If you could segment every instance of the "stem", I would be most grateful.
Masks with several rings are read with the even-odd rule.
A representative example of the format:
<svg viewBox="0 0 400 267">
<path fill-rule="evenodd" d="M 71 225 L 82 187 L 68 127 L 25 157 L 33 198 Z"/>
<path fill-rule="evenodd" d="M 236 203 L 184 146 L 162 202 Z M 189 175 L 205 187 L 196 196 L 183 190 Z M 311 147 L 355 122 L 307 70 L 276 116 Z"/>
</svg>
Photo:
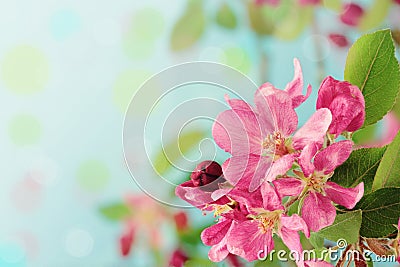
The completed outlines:
<svg viewBox="0 0 400 267">
<path fill-rule="evenodd" d="M 290 207 L 292 205 L 299 199 L 299 196 L 295 197 L 290 197 L 286 203 L 285 202 L 284 206 L 286 212 Z"/>
</svg>

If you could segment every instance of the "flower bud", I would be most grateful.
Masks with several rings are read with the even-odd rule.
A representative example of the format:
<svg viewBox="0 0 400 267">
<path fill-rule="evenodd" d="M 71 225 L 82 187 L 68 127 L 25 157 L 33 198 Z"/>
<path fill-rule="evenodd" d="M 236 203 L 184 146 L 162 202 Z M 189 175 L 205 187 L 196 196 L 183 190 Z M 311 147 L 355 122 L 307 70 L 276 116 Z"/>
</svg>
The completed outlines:
<svg viewBox="0 0 400 267">
<path fill-rule="evenodd" d="M 340 16 L 340 20 L 345 24 L 351 26 L 356 26 L 358 25 L 360 21 L 362 16 L 364 15 L 364 11 L 362 7 L 357 4 L 353 3 L 348 3 L 343 6 L 343 12 Z"/>
<path fill-rule="evenodd" d="M 184 212 L 179 212 L 175 214 L 174 215 L 174 219 L 176 227 L 178 231 L 184 231 L 188 229 L 188 218 L 186 213 Z"/>
<path fill-rule="evenodd" d="M 329 133 L 338 135 L 345 131 L 352 132 L 356 131 L 363 125 L 365 118 L 365 102 L 362 93 L 358 87 L 344 81 L 339 81 L 329 76 L 322 82 L 318 92 L 317 109 L 324 108 L 328 108 L 332 114 L 332 121 L 328 129 Z"/>
<path fill-rule="evenodd" d="M 190 177 L 195 187 L 199 187 L 207 185 L 213 182 L 223 175 L 221 166 L 216 162 L 214 161 L 204 161 L 197 165 L 197 166 L 193 172 L 192 173 Z"/>
<path fill-rule="evenodd" d="M 332 33 L 328 35 L 328 36 L 331 42 L 338 47 L 342 48 L 345 47 L 349 46 L 349 42 L 346 36 L 342 35 L 343 34 Z"/>
<path fill-rule="evenodd" d="M 185 252 L 180 249 L 176 249 L 172 254 L 170 259 L 169 264 L 168 266 L 175 267 L 183 267 L 185 262 L 189 259 L 188 258 Z"/>
<path fill-rule="evenodd" d="M 134 237 L 135 231 L 133 227 L 134 226 L 128 226 L 128 227 L 125 231 L 120 237 L 119 239 L 120 247 L 120 252 L 123 257 L 127 257 L 129 254 L 131 250 L 131 248 L 134 242 Z"/>
</svg>

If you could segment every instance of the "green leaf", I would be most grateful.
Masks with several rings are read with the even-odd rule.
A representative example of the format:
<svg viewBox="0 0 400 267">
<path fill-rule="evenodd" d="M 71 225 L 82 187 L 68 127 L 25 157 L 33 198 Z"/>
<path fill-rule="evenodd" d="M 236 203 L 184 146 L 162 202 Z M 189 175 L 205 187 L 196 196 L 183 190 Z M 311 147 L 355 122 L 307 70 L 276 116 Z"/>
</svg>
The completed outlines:
<svg viewBox="0 0 400 267">
<path fill-rule="evenodd" d="M 373 124 L 360 129 L 353 133 L 352 138 L 355 144 L 366 144 L 373 141 L 375 137 L 375 134 L 377 130 L 377 124 Z"/>
<path fill-rule="evenodd" d="M 324 238 L 320 236 L 316 233 L 315 232 L 311 232 L 310 238 L 309 240 L 312 246 L 317 249 L 323 248 L 324 242 Z"/>
<path fill-rule="evenodd" d="M 265 15 L 262 8 L 254 3 L 254 1 L 248 1 L 247 8 L 251 28 L 258 34 L 261 35 L 270 35 L 273 31 L 274 26 L 272 21 L 270 20 L 268 16 Z"/>
<path fill-rule="evenodd" d="M 378 27 L 384 22 L 392 5 L 393 0 L 374 0 L 373 4 L 371 5 L 361 18 L 360 22 L 358 26 L 361 31 L 364 32 L 371 29 Z"/>
<path fill-rule="evenodd" d="M 400 170 L 400 131 L 391 144 L 387 148 L 384 154 L 375 176 L 372 187 L 372 190 L 376 190 L 380 188 L 387 187 L 400 187 L 400 174 L 399 176 Z"/>
<path fill-rule="evenodd" d="M 395 50 L 390 30 L 387 29 L 364 35 L 356 41 L 349 51 L 347 58 L 344 76 L 346 80 L 353 84 L 358 86 L 364 95 L 366 108 L 366 116 L 364 126 L 373 124 L 383 118 L 386 113 L 392 109 L 399 91 L 400 83 L 400 73 L 398 61 L 395 57 Z"/>
<path fill-rule="evenodd" d="M 203 230 L 203 228 L 197 228 L 193 229 L 188 229 L 188 231 L 179 232 L 179 241 L 185 244 L 196 245 L 201 243 L 201 239 L 200 237 L 201 233 Z"/>
<path fill-rule="evenodd" d="M 186 49 L 190 47 L 196 43 L 202 36 L 205 30 L 206 21 L 203 9 L 201 0 L 190 0 L 187 9 L 183 15 L 176 23 L 172 31 L 170 42 L 170 46 L 173 51 L 178 51 Z"/>
<path fill-rule="evenodd" d="M 364 182 L 364 192 L 368 194 L 371 190 L 375 175 L 382 158 L 386 150 L 386 146 L 382 148 L 364 148 L 353 151 L 347 161 L 345 162 L 335 170 L 334 174 L 331 178 L 331 181 L 337 183 L 342 186 L 347 187 L 354 187 L 361 182 Z"/>
<path fill-rule="evenodd" d="M 275 26 L 275 30 L 273 34 L 278 38 L 283 40 L 288 41 L 295 39 L 300 36 L 300 34 L 304 31 L 307 26 L 311 24 L 313 17 L 313 11 L 314 11 L 313 7 L 307 6 L 301 6 L 297 3 L 293 3 L 290 7 L 291 7 L 284 18 L 278 22 L 277 22 Z"/>
<path fill-rule="evenodd" d="M 345 239 L 348 244 L 352 244 L 358 241 L 360 229 L 362 221 L 362 214 L 361 210 L 357 210 L 345 213 L 337 215 L 333 224 L 320 230 L 318 233 L 313 233 L 321 237 L 335 242 L 341 239 Z"/>
<path fill-rule="evenodd" d="M 190 259 L 184 263 L 184 266 L 187 267 L 215 267 L 215 263 L 214 263 L 207 259 L 195 258 L 197 259 Z"/>
<path fill-rule="evenodd" d="M 223 4 L 219 9 L 217 13 L 216 20 L 217 24 L 225 28 L 229 29 L 233 29 L 237 27 L 237 19 L 235 14 L 231 8 L 227 3 L 223 3 Z"/>
<path fill-rule="evenodd" d="M 105 217 L 110 220 L 117 221 L 123 220 L 132 215 L 131 210 L 128 206 L 123 203 L 117 203 L 109 205 L 100 208 L 100 213 Z"/>
<path fill-rule="evenodd" d="M 381 188 L 363 197 L 356 206 L 355 209 L 362 209 L 362 222 L 360 232 L 360 236 L 375 238 L 385 237 L 395 231 L 393 224 L 397 224 L 400 214 L 400 188 Z"/>
<path fill-rule="evenodd" d="M 163 175 L 166 172 L 172 167 L 174 162 L 178 161 L 184 155 L 189 152 L 205 137 L 205 133 L 197 131 L 192 131 L 180 135 L 178 139 L 173 140 L 172 142 L 167 144 L 163 147 L 161 147 L 159 153 L 155 156 L 154 163 L 154 168 L 159 175 Z"/>
</svg>

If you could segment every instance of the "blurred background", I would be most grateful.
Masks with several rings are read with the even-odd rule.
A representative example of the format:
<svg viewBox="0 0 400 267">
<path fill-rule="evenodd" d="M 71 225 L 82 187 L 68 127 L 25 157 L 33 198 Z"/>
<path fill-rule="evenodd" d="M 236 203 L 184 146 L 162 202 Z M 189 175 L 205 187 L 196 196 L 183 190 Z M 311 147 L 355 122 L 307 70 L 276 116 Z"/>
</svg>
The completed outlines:
<svg viewBox="0 0 400 267">
<path fill-rule="evenodd" d="M 215 221 L 213 216 L 194 209 L 179 209 L 160 204 L 141 191 L 128 172 L 123 154 L 122 137 L 124 114 L 134 93 L 147 78 L 175 64 L 192 61 L 211 61 L 226 64 L 249 76 L 258 85 L 268 81 L 282 89 L 293 77 L 293 58 L 298 58 L 302 65 L 305 82 L 313 85 L 313 93 L 306 103 L 298 109 L 300 124 L 304 123 L 314 110 L 317 90 L 322 79 L 328 75 L 342 80 L 347 51 L 351 45 L 361 34 L 383 28 L 391 28 L 395 40 L 400 41 L 400 1 L 388 0 L 343 1 L 339 0 L 180 0 L 170 1 L 154 0 L 140 1 L 46 0 L 38 1 L 15 0 L 0 2 L 0 119 L 0 169 L 0 266 L 11 267 L 116 266 L 182 266 L 184 261 L 186 266 L 251 266 L 230 255 L 224 263 L 211 263 L 207 257 L 208 248 L 200 242 L 200 231 Z M 178 162 L 182 156 L 175 151 L 177 142 L 185 154 L 193 153 L 202 139 L 210 136 L 210 127 L 204 127 L 179 136 L 169 135 L 165 146 Z M 182 182 L 188 179 L 189 173 L 175 171 L 163 154 L 160 143 L 152 142 L 150 157 L 159 173 L 175 176 L 173 181 Z M 396 122 L 399 108 L 395 107 L 394 111 L 382 122 L 358 133 L 358 142 L 381 142 L 389 126 Z M 217 158 L 221 163 L 228 156 L 217 150 Z M 132 152 L 137 160 L 147 160 L 147 155 L 136 155 Z M 171 101 L 183 101 L 187 95 L 181 95 Z M 280 266 L 275 262 L 256 266 Z M 147 114 L 137 114 L 137 120 L 143 119 Z M 158 93 L 148 90 L 149 95 Z"/>
</svg>

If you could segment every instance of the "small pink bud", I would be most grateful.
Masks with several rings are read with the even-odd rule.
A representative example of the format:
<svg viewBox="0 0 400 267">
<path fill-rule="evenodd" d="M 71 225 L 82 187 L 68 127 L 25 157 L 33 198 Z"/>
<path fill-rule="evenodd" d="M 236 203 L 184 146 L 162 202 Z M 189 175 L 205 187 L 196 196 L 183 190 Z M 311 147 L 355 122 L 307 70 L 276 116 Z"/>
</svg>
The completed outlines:
<svg viewBox="0 0 400 267">
<path fill-rule="evenodd" d="M 207 185 L 213 182 L 223 175 L 221 166 L 216 162 L 214 161 L 204 161 L 197 165 L 197 166 L 193 172 L 192 173 L 190 177 L 195 187 L 199 187 Z"/>
<path fill-rule="evenodd" d="M 328 35 L 328 36 L 332 43 L 333 43 L 337 46 L 341 48 L 349 46 L 349 42 L 346 36 L 345 36 L 341 34 L 332 33 Z"/>
<path fill-rule="evenodd" d="M 180 249 L 176 249 L 171 256 L 171 258 L 168 266 L 173 267 L 183 267 L 185 262 L 189 259 L 188 258 L 186 254 L 181 250 Z"/>
<path fill-rule="evenodd" d="M 364 13 L 364 11 L 362 7 L 360 5 L 352 3 L 348 3 L 343 6 L 343 12 L 340 16 L 341 21 L 345 24 L 351 26 L 356 26 L 359 24 L 360 20 Z"/>
<path fill-rule="evenodd" d="M 179 231 L 183 231 L 187 229 L 188 227 L 188 220 L 187 216 L 185 212 L 179 212 L 175 214 L 174 215 L 174 219 L 176 226 L 176 227 L 178 230 Z"/>
<path fill-rule="evenodd" d="M 134 241 L 134 229 L 133 227 L 129 227 L 122 235 L 119 240 L 120 246 L 120 251 L 122 256 L 125 257 L 129 255 L 130 251 Z"/>
<path fill-rule="evenodd" d="M 400 5 L 400 0 L 394 0 L 394 2 Z"/>
</svg>

